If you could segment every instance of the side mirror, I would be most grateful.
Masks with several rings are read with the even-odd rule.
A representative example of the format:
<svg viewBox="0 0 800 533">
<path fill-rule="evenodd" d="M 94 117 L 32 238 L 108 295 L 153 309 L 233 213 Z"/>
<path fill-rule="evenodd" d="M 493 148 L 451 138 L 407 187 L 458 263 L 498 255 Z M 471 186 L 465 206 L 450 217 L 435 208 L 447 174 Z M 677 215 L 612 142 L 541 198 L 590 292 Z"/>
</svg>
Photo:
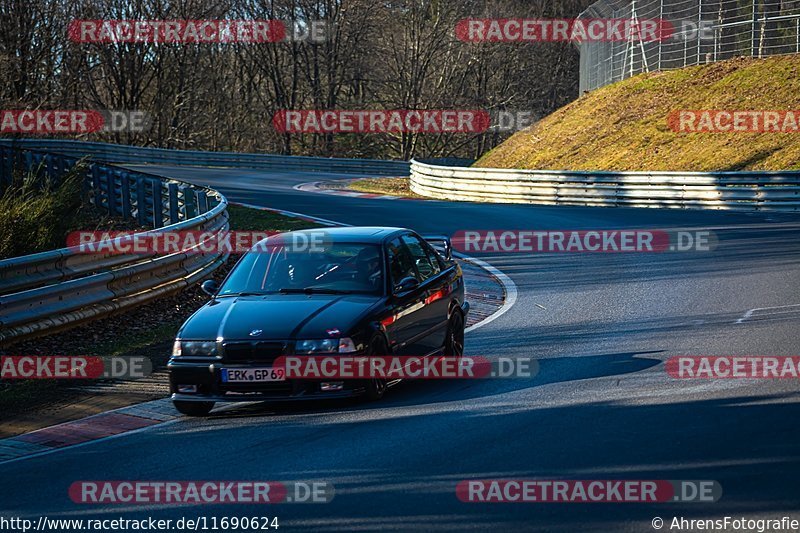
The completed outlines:
<svg viewBox="0 0 800 533">
<path fill-rule="evenodd" d="M 394 288 L 394 294 L 399 294 L 407 292 L 419 286 L 419 281 L 414 277 L 406 277 L 401 280 Z"/>
<path fill-rule="evenodd" d="M 210 279 L 205 281 L 201 284 L 201 290 L 210 296 L 215 296 L 219 289 L 218 283 L 214 279 Z"/>
</svg>

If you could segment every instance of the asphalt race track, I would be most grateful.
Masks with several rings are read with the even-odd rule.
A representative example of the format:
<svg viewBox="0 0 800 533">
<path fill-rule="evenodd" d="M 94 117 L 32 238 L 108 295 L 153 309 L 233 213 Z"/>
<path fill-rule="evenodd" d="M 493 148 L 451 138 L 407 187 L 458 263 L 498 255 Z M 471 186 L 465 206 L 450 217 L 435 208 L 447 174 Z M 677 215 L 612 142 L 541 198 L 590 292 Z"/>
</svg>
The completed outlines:
<svg viewBox="0 0 800 533">
<path fill-rule="evenodd" d="M 720 239 L 716 251 L 652 254 L 475 254 L 510 276 L 518 290 L 517 302 L 504 316 L 466 335 L 466 355 L 540 358 L 540 374 L 530 379 L 403 383 L 376 404 L 316 404 L 279 409 L 263 404 L 223 408 L 207 420 L 182 418 L 176 422 L 47 455 L 0 465 L 0 514 L 32 517 L 113 518 L 120 517 L 279 516 L 282 532 L 311 528 L 324 531 L 431 530 L 653 531 L 652 518 L 778 517 L 798 512 L 800 468 L 799 380 L 676 380 L 667 375 L 662 361 L 677 355 L 800 355 L 800 220 L 797 216 L 666 210 L 530 206 L 355 198 L 300 192 L 292 187 L 303 182 L 347 177 L 321 174 L 146 166 L 147 171 L 212 186 L 235 202 L 274 207 L 356 225 L 406 226 L 421 232 L 451 233 L 467 229 L 712 229 Z M 77 505 L 68 498 L 67 487 L 76 480 L 133 480 L 325 480 L 337 487 L 334 500 L 327 504 L 261 506 L 223 505 L 210 507 Z M 717 503 L 521 504 L 463 503 L 456 498 L 455 485 L 466 478 L 531 478 L 717 480 L 724 492 Z"/>
</svg>

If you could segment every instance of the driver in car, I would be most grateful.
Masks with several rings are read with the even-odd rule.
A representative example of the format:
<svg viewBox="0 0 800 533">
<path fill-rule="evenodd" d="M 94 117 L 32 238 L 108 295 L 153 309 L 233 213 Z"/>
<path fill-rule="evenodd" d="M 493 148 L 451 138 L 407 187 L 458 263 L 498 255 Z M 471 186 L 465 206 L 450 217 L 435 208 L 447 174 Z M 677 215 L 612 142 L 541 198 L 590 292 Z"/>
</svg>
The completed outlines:
<svg viewBox="0 0 800 533">
<path fill-rule="evenodd" d="M 357 275 L 356 280 L 371 289 L 379 289 L 382 282 L 380 263 L 380 257 L 377 248 L 369 246 L 362 249 L 359 253 L 356 262 Z"/>
</svg>

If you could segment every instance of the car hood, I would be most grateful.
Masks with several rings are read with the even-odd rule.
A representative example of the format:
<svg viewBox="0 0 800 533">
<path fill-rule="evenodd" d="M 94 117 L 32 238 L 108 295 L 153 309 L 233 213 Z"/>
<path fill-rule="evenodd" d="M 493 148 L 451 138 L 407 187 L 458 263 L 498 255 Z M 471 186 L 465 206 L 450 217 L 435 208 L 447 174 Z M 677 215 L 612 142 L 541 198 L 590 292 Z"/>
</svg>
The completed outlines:
<svg viewBox="0 0 800 533">
<path fill-rule="evenodd" d="M 381 298 L 377 296 L 363 295 L 333 295 L 278 294 L 263 296 L 227 297 L 213 300 L 204 306 L 188 319 L 179 332 L 181 339 L 208 340 L 222 338 L 226 340 L 291 339 L 305 338 L 310 339 L 332 337 L 328 330 L 338 329 L 344 336 Z"/>
</svg>

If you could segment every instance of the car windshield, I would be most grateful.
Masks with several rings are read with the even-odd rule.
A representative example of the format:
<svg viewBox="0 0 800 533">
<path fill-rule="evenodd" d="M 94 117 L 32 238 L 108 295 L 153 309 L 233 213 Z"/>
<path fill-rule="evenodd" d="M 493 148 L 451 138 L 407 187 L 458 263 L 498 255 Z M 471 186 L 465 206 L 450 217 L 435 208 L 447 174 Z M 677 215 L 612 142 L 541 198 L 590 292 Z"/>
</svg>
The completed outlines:
<svg viewBox="0 0 800 533">
<path fill-rule="evenodd" d="M 236 266 L 218 292 L 218 296 L 252 295 L 288 293 L 353 294 L 382 294 L 384 290 L 384 268 L 379 246 L 372 244 L 334 243 L 315 247 L 313 251 L 306 250 L 298 251 L 286 246 L 273 246 L 257 251 L 248 252 Z"/>
</svg>

